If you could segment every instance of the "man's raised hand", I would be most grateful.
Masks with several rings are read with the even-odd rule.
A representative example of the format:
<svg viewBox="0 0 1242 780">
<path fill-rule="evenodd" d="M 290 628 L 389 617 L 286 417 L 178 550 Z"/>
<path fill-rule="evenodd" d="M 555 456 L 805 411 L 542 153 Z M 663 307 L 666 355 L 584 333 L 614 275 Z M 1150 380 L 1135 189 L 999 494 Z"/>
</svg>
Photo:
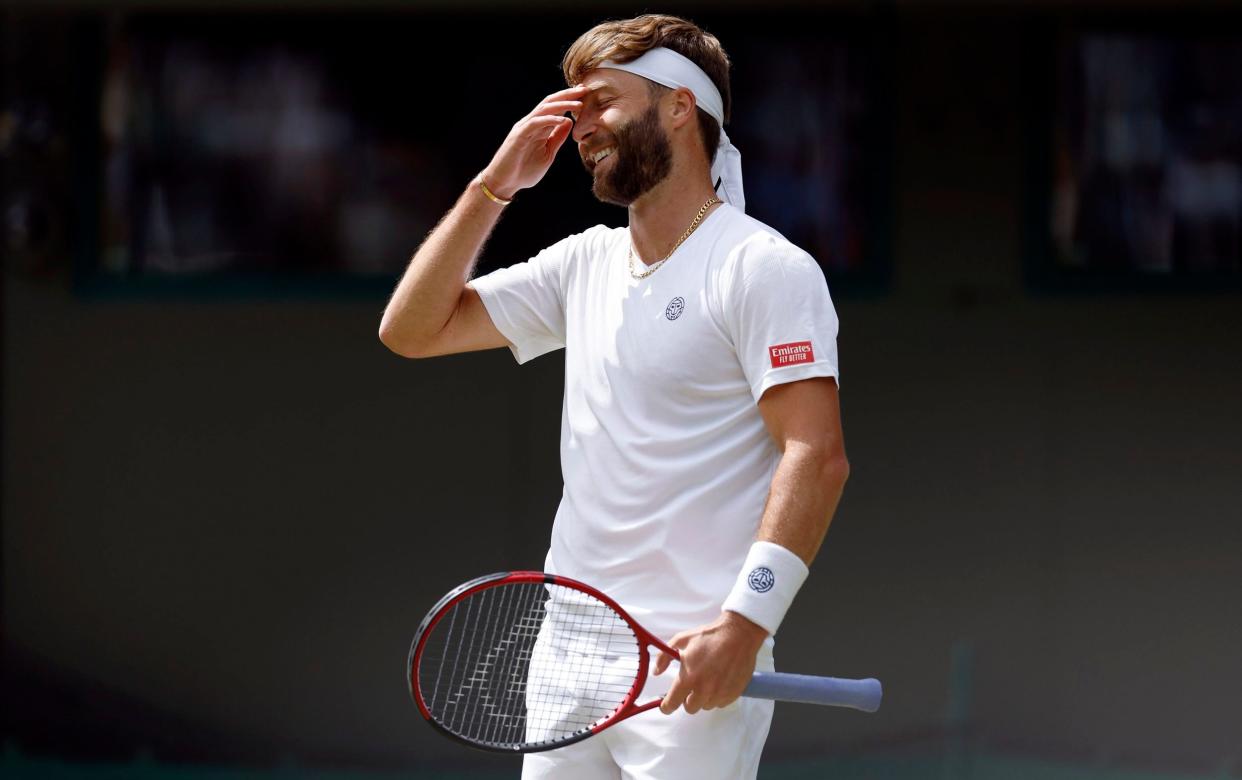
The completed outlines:
<svg viewBox="0 0 1242 780">
<path fill-rule="evenodd" d="M 563 115 L 567 112 L 579 112 L 582 108 L 582 98 L 588 91 L 586 87 L 579 85 L 548 95 L 527 115 L 514 124 L 511 130 L 489 164 L 482 173 L 483 179 L 489 189 L 500 198 L 510 200 L 519 190 L 536 185 L 548 171 L 557 152 L 571 133 L 574 121 Z"/>
</svg>

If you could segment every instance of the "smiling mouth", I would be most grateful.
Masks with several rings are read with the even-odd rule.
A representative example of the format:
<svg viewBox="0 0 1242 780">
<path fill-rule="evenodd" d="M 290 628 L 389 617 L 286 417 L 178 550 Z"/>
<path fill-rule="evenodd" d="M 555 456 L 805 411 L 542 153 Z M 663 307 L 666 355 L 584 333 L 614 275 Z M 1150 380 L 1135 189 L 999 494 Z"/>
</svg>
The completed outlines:
<svg viewBox="0 0 1242 780">
<path fill-rule="evenodd" d="M 590 162 L 590 167 L 592 171 L 602 162 L 606 159 L 612 156 L 616 152 L 615 147 L 609 146 L 595 152 L 587 158 Z"/>
</svg>

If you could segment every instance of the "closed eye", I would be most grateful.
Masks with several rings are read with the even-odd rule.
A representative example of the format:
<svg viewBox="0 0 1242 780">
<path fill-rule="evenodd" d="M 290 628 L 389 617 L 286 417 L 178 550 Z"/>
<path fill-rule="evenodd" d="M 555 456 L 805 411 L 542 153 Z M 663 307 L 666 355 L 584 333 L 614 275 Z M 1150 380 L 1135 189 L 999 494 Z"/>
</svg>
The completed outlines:
<svg viewBox="0 0 1242 780">
<path fill-rule="evenodd" d="M 600 97 L 597 93 L 586 98 L 585 106 L 590 109 L 597 111 L 601 111 L 615 102 L 615 96 Z M 575 121 L 578 119 L 574 116 Z"/>
</svg>

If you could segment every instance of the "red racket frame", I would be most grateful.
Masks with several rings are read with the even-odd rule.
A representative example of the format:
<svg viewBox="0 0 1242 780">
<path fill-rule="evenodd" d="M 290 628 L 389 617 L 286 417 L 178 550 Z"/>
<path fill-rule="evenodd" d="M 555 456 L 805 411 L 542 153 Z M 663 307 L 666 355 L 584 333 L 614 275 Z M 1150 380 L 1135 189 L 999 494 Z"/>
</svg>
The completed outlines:
<svg viewBox="0 0 1242 780">
<path fill-rule="evenodd" d="M 481 750 L 504 753 L 528 753 L 550 750 L 578 742 L 628 718 L 659 706 L 661 697 L 639 705 L 634 703 L 649 676 L 650 646 L 679 660 L 679 653 L 641 626 L 613 599 L 593 587 L 573 579 L 543 572 L 518 571 L 494 573 L 466 582 L 444 596 L 431 610 L 421 623 L 415 635 L 408 658 L 407 673 L 410 694 L 420 713 L 433 727 L 450 738 Z M 458 602 L 482 590 L 513 583 L 545 583 L 578 590 L 601 601 L 616 612 L 634 632 L 639 648 L 638 674 L 626 697 L 611 715 L 592 727 L 586 728 L 564 739 L 509 747 L 504 747 L 475 742 L 450 731 L 433 717 L 425 704 L 418 678 L 418 667 L 427 638 L 441 618 Z"/>
</svg>

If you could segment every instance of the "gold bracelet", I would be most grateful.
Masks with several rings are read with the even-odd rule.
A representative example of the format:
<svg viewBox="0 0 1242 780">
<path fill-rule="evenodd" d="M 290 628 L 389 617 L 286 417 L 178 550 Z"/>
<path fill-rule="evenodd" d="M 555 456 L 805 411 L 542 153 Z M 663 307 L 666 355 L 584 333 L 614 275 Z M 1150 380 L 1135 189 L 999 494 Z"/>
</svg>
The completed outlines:
<svg viewBox="0 0 1242 780">
<path fill-rule="evenodd" d="M 512 200 L 505 200 L 495 195 L 487 186 L 483 179 L 482 174 L 479 174 L 476 179 L 484 195 L 491 200 L 503 207 L 511 204 Z"/>
</svg>

